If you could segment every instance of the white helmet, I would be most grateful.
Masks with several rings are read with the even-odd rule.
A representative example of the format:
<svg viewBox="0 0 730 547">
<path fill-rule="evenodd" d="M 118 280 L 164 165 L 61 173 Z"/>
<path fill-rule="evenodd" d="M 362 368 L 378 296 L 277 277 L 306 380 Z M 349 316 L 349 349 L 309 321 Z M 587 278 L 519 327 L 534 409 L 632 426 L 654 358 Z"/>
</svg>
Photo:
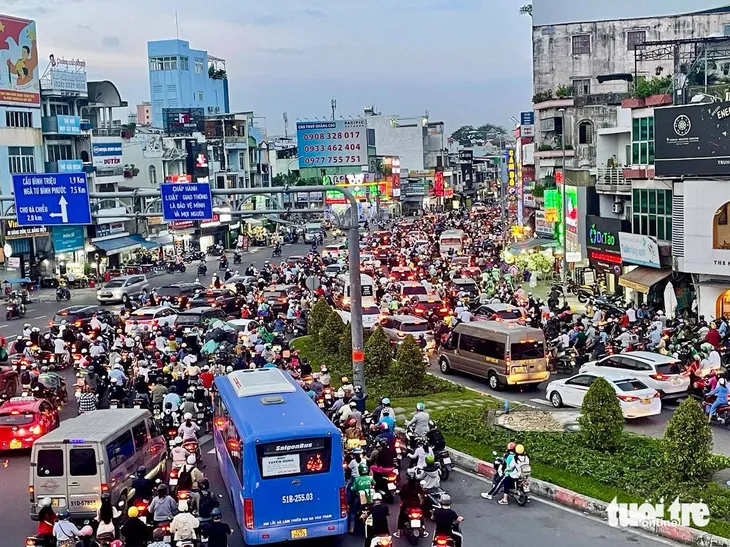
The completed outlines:
<svg viewBox="0 0 730 547">
<path fill-rule="evenodd" d="M 52 498 L 51 498 L 47 496 L 40 500 L 40 502 L 39 506 L 43 508 L 46 507 L 51 507 L 52 503 Z"/>
<path fill-rule="evenodd" d="M 188 412 L 184 414 L 184 420 L 192 420 L 192 414 Z"/>
<path fill-rule="evenodd" d="M 174 439 L 173 443 L 176 445 L 180 445 L 183 443 L 183 439 L 179 436 L 178 436 Z"/>
<path fill-rule="evenodd" d="M 187 464 L 192 466 L 196 465 L 196 456 L 194 455 L 189 455 L 186 460 L 186 462 Z"/>
</svg>

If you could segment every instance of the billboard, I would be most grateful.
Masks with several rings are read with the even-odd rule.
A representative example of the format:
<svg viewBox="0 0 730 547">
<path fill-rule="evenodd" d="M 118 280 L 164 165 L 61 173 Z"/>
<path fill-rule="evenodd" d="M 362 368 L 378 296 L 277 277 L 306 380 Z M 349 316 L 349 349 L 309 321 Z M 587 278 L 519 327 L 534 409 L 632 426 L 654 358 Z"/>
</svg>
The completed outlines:
<svg viewBox="0 0 730 547">
<path fill-rule="evenodd" d="M 36 25 L 35 21 L 0 15 L 0 104 L 31 107 L 40 107 L 40 100 L 39 61 L 36 34 Z"/>
<path fill-rule="evenodd" d="M 611 2 L 587 2 L 583 0 L 536 0 L 532 2 L 533 8 L 532 16 L 533 26 L 557 25 L 567 23 L 628 19 L 675 15 L 699 12 L 723 7 L 728 3 L 722 0 L 694 0 L 690 2 L 683 0 L 646 0 L 642 2 L 636 2 L 632 0 L 615 0 Z"/>
<path fill-rule="evenodd" d="M 56 59 L 52 53 L 50 56 L 51 67 L 49 71 L 49 80 L 50 90 L 61 93 L 85 96 L 88 94 L 87 87 L 87 83 L 86 64 L 84 60 L 76 59 L 64 59 L 62 58 Z M 46 81 L 44 78 L 44 89 L 46 89 Z"/>
<path fill-rule="evenodd" d="M 661 108 L 655 109 L 655 176 L 706 176 L 719 175 L 726 176 L 730 168 L 730 142 L 727 136 L 730 131 L 730 102 L 715 103 Z"/>
<path fill-rule="evenodd" d="M 109 169 L 122 166 L 122 142 L 93 143 L 92 148 L 93 166 L 101 170 Z"/>
<path fill-rule="evenodd" d="M 368 165 L 367 140 L 367 127 L 365 119 L 354 119 L 352 120 L 342 120 L 315 122 L 297 122 L 297 143 L 299 163 L 300 168 L 314 167 L 357 166 Z"/>
<path fill-rule="evenodd" d="M 210 173 L 209 168 L 209 162 L 207 146 L 205 143 L 199 143 L 194 140 L 186 140 L 185 144 L 187 153 L 186 160 L 186 170 L 188 175 L 190 175 L 193 182 L 208 182 Z"/>
<path fill-rule="evenodd" d="M 199 132 L 203 133 L 205 130 L 205 110 L 202 108 L 162 108 L 163 128 L 167 134 L 191 134 L 194 132 Z"/>
</svg>

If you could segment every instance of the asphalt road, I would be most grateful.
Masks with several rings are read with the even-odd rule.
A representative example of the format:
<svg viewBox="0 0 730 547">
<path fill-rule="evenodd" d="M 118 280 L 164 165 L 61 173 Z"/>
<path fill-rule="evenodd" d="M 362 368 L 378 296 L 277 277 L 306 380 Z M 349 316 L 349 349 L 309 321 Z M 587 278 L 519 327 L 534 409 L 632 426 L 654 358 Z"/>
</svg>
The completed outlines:
<svg viewBox="0 0 730 547">
<path fill-rule="evenodd" d="M 481 478 L 456 472 L 444 487 L 453 496 L 455 510 L 466 518 L 462 529 L 467 543 L 491 544 L 506 547 L 539 544 L 543 547 L 581 547 L 586 544 L 596 547 L 610 547 L 624 541 L 646 546 L 668 544 L 651 537 L 611 528 L 603 522 L 540 500 L 534 500 L 524 509 L 513 504 L 507 507 L 482 500 L 478 494 L 487 488 Z M 0 499 L 4 500 L 0 526 L 1 545 L 9 547 L 24 545 L 25 538 L 35 532 L 36 524 L 30 520 L 27 492 L 29 468 L 29 453 L 0 454 Z M 94 290 L 75 290 L 71 302 L 55 303 L 53 291 L 42 291 L 41 303 L 30 304 L 26 320 L 0 321 L 0 336 L 18 335 L 26 321 L 36 325 L 50 320 L 57 310 L 68 305 L 95 303 Z M 203 449 L 204 458 L 208 466 L 205 470 L 214 492 L 224 492 L 215 457 L 211 452 L 213 444 L 209 442 Z M 236 531 L 229 542 L 231 546 L 243 546 L 242 536 L 230 516 L 232 512 L 227 496 L 220 496 L 224 518 Z M 158 276 L 151 280 L 151 285 L 156 286 L 177 281 L 192 281 L 195 277 L 194 267 L 184 274 Z M 269 248 L 244 255 L 244 263 L 238 267 L 241 271 L 250 263 L 261 263 L 271 257 Z M 343 547 L 363 546 L 362 538 L 348 536 L 335 543 Z M 284 256 L 307 253 L 308 246 L 301 245 L 285 246 Z M 486 385 L 465 377 L 451 377 L 486 392 Z M 62 411 L 62 420 L 75 416 L 76 409 L 73 403 Z M 511 400 L 536 398 L 536 393 L 510 395 Z M 392 505 L 392 531 L 394 531 L 398 505 Z M 69 384 L 74 381 L 73 371 L 64 371 Z M 314 547 L 322 542 L 303 542 L 301 547 Z M 211 260 L 209 264 L 209 273 L 218 264 Z M 404 540 L 396 540 L 396 546 L 407 545 Z M 421 545 L 431 545 L 426 540 Z"/>
</svg>

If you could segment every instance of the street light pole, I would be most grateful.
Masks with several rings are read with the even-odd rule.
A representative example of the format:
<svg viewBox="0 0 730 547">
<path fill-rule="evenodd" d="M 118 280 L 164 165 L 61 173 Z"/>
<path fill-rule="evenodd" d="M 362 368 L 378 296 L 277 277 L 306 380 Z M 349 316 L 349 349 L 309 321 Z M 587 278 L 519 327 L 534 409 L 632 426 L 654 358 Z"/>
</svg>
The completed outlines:
<svg viewBox="0 0 730 547">
<path fill-rule="evenodd" d="M 567 209 L 566 204 L 566 187 L 567 183 L 566 176 L 566 162 L 565 139 L 565 109 L 560 107 L 559 111 L 561 115 L 561 139 L 562 161 L 562 184 L 561 204 L 562 212 L 562 233 L 563 237 L 562 246 L 562 258 L 561 279 L 563 290 L 563 305 L 567 305 L 567 222 L 566 213 Z"/>
</svg>

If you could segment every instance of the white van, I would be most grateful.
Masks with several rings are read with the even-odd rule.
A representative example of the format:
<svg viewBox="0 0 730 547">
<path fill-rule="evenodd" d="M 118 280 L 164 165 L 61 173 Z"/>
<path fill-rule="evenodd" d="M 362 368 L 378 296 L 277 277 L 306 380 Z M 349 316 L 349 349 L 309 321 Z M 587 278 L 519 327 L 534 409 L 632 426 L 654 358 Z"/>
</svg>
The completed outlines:
<svg viewBox="0 0 730 547">
<path fill-rule="evenodd" d="M 167 445 L 165 439 L 161 436 L 149 411 L 138 409 L 95 410 L 65 421 L 59 427 L 40 438 L 34 443 L 31 455 L 29 489 L 32 519 L 37 520 L 38 506 L 41 499 L 47 496 L 51 498 L 54 510 L 68 509 L 74 519 L 95 518 L 102 493 L 109 492 L 113 504 L 130 499 L 133 494 L 131 483 L 139 466 L 146 466 L 150 480 L 158 474 L 163 478 L 167 456 Z"/>
<path fill-rule="evenodd" d="M 373 306 L 377 306 L 375 281 L 371 276 L 364 274 L 360 274 L 361 283 L 362 307 Z M 338 276 L 337 280 L 344 288 L 343 306 L 349 306 L 351 301 L 351 296 L 350 273 L 343 273 Z"/>
</svg>

